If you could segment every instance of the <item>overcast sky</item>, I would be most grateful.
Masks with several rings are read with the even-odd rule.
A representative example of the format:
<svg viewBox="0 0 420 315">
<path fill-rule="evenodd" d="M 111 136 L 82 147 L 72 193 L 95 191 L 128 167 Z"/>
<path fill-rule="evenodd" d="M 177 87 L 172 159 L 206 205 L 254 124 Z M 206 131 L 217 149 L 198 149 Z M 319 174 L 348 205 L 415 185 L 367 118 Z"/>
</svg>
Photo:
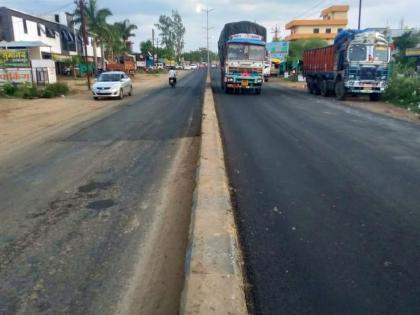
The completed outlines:
<svg viewBox="0 0 420 315">
<path fill-rule="evenodd" d="M 172 9 L 178 10 L 182 17 L 186 27 L 185 50 L 195 49 L 206 45 L 206 34 L 204 28 L 206 21 L 205 15 L 199 9 L 208 7 L 214 9 L 209 18 L 209 25 L 215 28 L 210 31 L 210 41 L 211 49 L 216 50 L 219 33 L 225 23 L 242 20 L 254 21 L 265 26 L 272 37 L 271 31 L 276 25 L 280 28 L 282 37 L 288 34 L 284 27 L 287 22 L 294 18 L 318 18 L 321 10 L 333 4 L 350 4 L 349 19 L 349 27 L 357 27 L 358 0 L 339 1 L 329 0 L 210 0 L 206 1 L 196 0 L 97 0 L 100 7 L 109 8 L 113 13 L 113 17 L 108 21 L 112 22 L 127 18 L 139 27 L 134 39 L 136 51 L 140 42 L 151 38 L 152 29 L 161 14 L 170 14 Z M 362 27 L 384 27 L 388 25 L 392 28 L 398 28 L 403 17 L 405 26 L 420 28 L 419 0 L 363 0 Z M 6 6 L 30 13 L 40 15 L 53 12 L 58 9 L 62 11 L 73 11 L 75 6 L 72 0 L 0 0 L 0 6 Z"/>
</svg>

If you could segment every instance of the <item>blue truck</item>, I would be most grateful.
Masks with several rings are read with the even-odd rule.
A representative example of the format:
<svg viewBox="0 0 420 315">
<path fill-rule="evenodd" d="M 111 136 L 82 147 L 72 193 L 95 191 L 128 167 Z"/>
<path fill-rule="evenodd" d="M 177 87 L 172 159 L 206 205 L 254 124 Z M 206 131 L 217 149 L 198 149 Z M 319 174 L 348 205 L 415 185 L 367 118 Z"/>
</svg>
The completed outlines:
<svg viewBox="0 0 420 315">
<path fill-rule="evenodd" d="M 228 93 L 241 92 L 245 90 L 250 90 L 260 95 L 264 79 L 264 63 L 266 55 L 266 29 L 258 24 L 246 21 L 230 23 L 225 25 L 219 37 L 218 46 L 220 62 L 221 76 L 221 87 Z"/>
</svg>

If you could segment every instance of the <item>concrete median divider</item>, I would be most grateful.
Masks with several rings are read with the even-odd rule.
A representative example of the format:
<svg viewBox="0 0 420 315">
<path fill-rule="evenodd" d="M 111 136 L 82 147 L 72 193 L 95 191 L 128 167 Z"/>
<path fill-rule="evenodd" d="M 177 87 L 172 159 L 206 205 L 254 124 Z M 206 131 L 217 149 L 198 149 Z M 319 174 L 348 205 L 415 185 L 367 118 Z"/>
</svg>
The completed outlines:
<svg viewBox="0 0 420 315">
<path fill-rule="evenodd" d="M 201 149 L 191 221 L 189 244 L 185 266 L 185 280 L 180 309 L 180 314 L 247 314 L 247 309 L 244 290 L 244 280 L 242 270 L 242 261 L 229 191 L 229 187 L 225 167 L 222 143 L 209 76 L 208 74 L 205 92 L 203 110 Z"/>
</svg>

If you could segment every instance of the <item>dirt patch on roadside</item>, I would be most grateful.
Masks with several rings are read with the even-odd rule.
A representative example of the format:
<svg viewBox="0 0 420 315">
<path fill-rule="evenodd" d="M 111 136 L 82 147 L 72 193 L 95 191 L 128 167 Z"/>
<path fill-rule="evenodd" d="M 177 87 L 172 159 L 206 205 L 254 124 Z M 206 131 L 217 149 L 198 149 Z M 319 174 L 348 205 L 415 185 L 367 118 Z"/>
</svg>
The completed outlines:
<svg viewBox="0 0 420 315">
<path fill-rule="evenodd" d="M 344 104 L 351 107 L 363 109 L 368 111 L 385 115 L 391 117 L 411 122 L 420 123 L 420 114 L 410 111 L 406 109 L 395 106 L 387 102 L 383 101 L 373 102 L 369 100 L 368 96 L 362 95 L 357 96 L 348 96 L 345 101 L 339 103 Z M 269 82 L 274 82 L 281 85 L 289 88 L 298 90 L 303 91 L 307 90 L 305 82 L 295 82 L 289 81 L 279 78 L 271 78 Z"/>
<path fill-rule="evenodd" d="M 83 80 L 66 79 L 61 82 L 66 82 L 72 90 L 68 96 L 51 99 L 35 99 L 31 100 L 17 99 L 10 99 L 0 98 L 0 152 L 4 152 L 9 151 L 18 146 L 24 145 L 32 139 L 56 132 L 79 122 L 87 120 L 108 109 L 124 104 L 133 99 L 129 97 L 122 100 L 110 100 L 94 101 Z M 166 83 L 167 75 L 158 75 L 138 74 L 133 81 L 134 94 L 140 91 L 159 87 Z"/>
</svg>

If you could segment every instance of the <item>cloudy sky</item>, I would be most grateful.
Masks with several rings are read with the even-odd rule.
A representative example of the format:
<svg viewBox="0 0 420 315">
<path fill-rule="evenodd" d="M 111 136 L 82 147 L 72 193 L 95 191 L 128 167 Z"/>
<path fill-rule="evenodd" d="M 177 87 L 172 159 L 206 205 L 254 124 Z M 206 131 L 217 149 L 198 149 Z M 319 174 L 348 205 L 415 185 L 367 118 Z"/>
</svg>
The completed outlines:
<svg viewBox="0 0 420 315">
<path fill-rule="evenodd" d="M 110 22 L 127 18 L 139 27 L 134 40 L 136 49 L 140 41 L 151 39 L 152 29 L 161 14 L 170 14 L 172 9 L 178 10 L 182 17 L 187 30 L 185 38 L 186 45 L 185 50 L 195 49 L 206 45 L 205 32 L 204 28 L 206 21 L 205 13 L 200 12 L 202 8 L 211 8 L 215 10 L 210 13 L 209 24 L 215 28 L 210 31 L 210 44 L 212 49 L 216 51 L 218 35 L 224 24 L 228 22 L 243 20 L 255 21 L 267 27 L 269 34 L 276 25 L 280 28 L 282 36 L 288 35 L 283 26 L 293 18 L 318 18 L 321 10 L 333 4 L 350 4 L 349 21 L 349 27 L 357 27 L 358 0 L 336 1 L 330 0 L 196 0 L 97 0 L 100 7 L 108 7 L 114 14 Z M 419 0 L 363 0 L 362 27 L 384 27 L 388 25 L 392 28 L 398 28 L 403 18 L 405 26 L 420 28 Z M 0 0 L 0 5 L 13 8 L 33 14 L 40 15 L 51 13 L 56 10 L 65 11 L 72 11 L 75 5 L 73 0 Z"/>
</svg>

